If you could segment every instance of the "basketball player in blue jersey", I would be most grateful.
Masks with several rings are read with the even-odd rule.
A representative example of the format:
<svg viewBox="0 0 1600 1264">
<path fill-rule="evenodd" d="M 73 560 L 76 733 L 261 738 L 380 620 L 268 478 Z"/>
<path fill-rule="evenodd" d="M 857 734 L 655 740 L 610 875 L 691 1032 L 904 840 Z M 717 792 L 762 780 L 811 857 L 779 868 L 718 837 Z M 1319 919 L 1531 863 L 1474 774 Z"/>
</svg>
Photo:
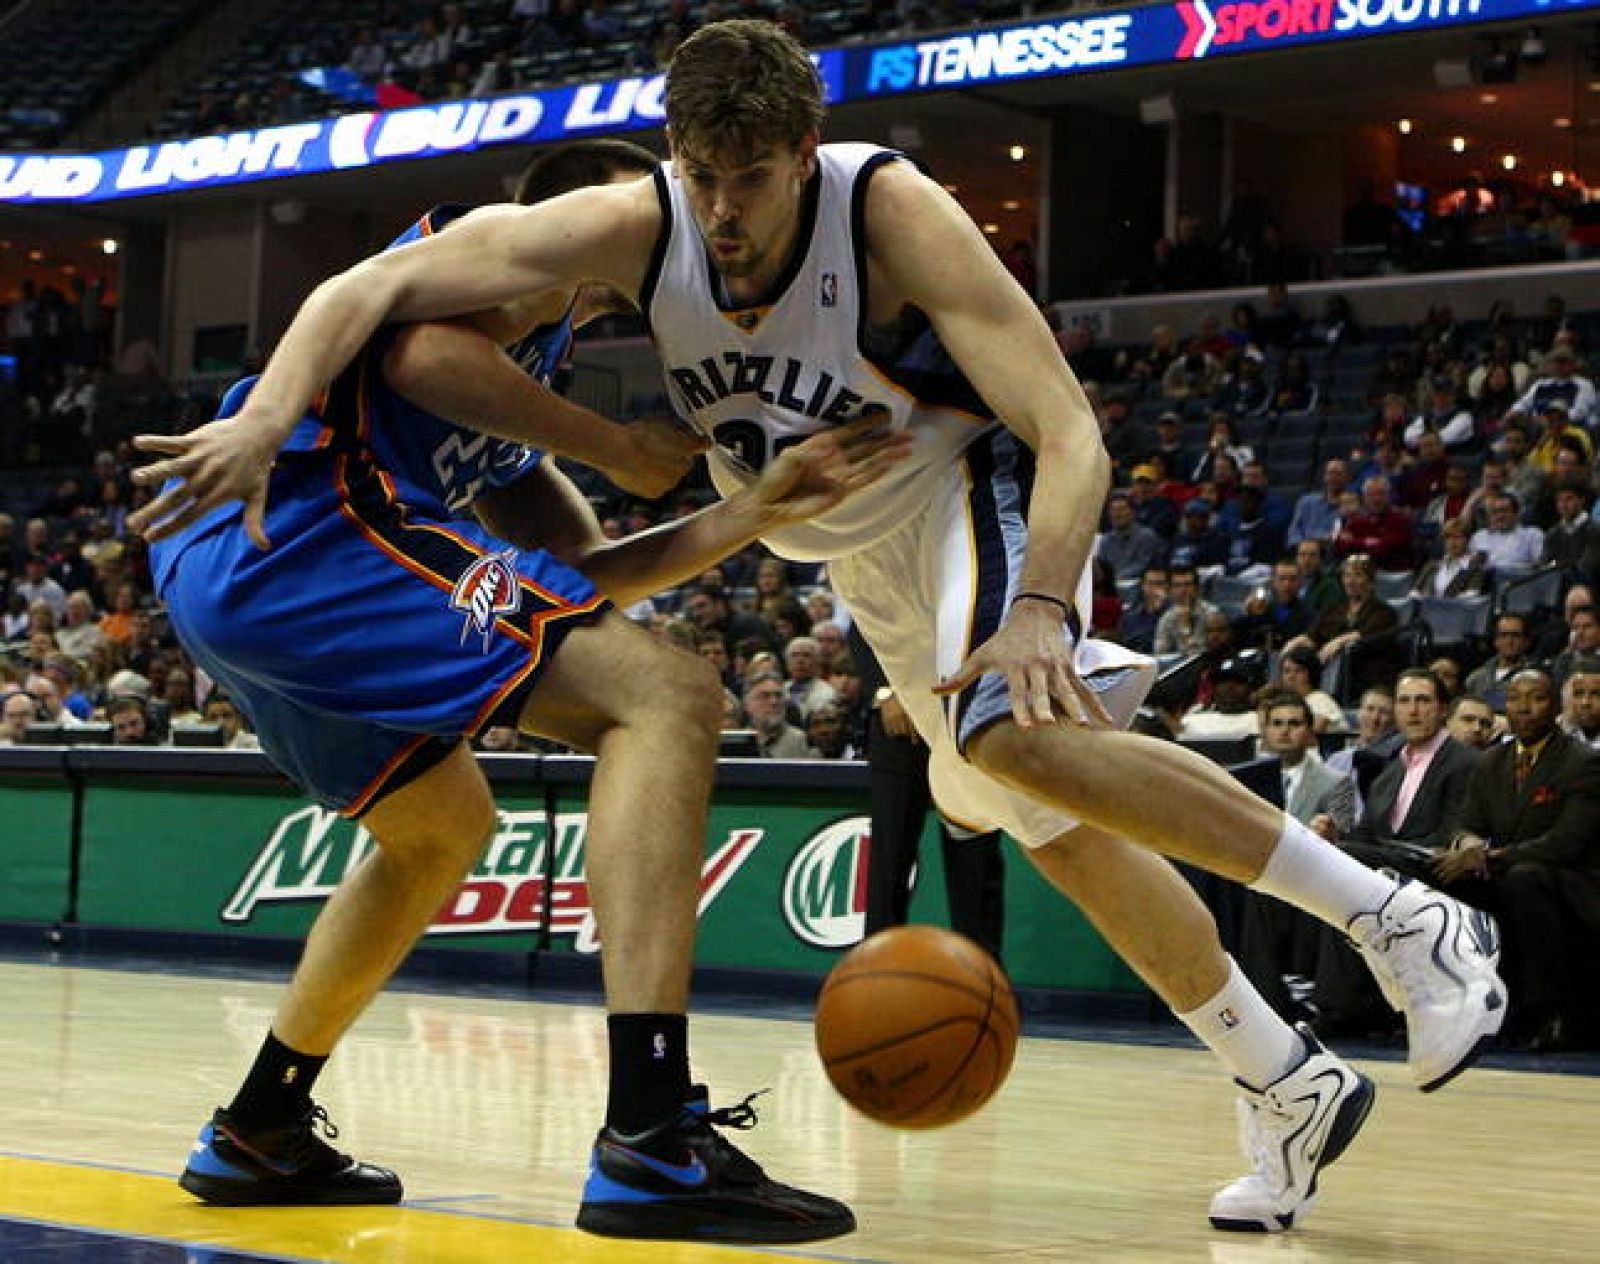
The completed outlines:
<svg viewBox="0 0 1600 1264">
<path fill-rule="evenodd" d="M 589 461 L 642 495 L 659 495 L 679 480 L 703 442 L 675 423 L 623 428 L 560 400 L 543 385 L 564 356 L 573 323 L 616 304 L 602 287 L 573 285 L 450 324 L 389 326 L 375 335 L 278 446 L 275 469 L 249 531 L 235 505 L 162 536 L 152 547 L 157 585 L 184 646 L 253 719 L 265 751 L 316 800 L 362 821 L 379 846 L 329 899 L 257 1060 L 235 1100 L 205 1125 L 180 1184 L 218 1204 L 393 1203 L 403 1191 L 395 1173 L 342 1155 L 321 1137 L 311 1088 L 329 1053 L 473 864 L 496 826 L 493 800 L 464 740 L 488 725 L 513 724 L 598 754 L 588 814 L 588 878 L 602 935 L 612 1084 L 583 1216 L 587 1227 L 614 1235 L 758 1242 L 807 1240 L 847 1232 L 855 1222 L 842 1203 L 773 1182 L 715 1129 L 754 1120 L 748 1106 L 714 1111 L 689 1079 L 684 1016 L 719 711 L 715 675 L 622 619 L 604 596 L 627 602 L 685 580 L 773 527 L 828 508 L 875 477 L 906 445 L 868 420 L 798 449 L 748 494 L 658 531 L 608 544 L 584 498 L 530 443 Z M 616 141 L 577 144 L 536 161 L 523 185 L 528 202 L 617 178 L 636 181 L 656 166 L 648 152 Z M 472 215 L 434 211 L 395 245 L 459 231 Z M 222 414 L 247 420 L 258 383 L 246 380 L 229 392 Z M 437 381 L 459 383 L 441 399 Z"/>
<path fill-rule="evenodd" d="M 146 479 L 182 478 L 140 517 L 145 524 L 185 520 L 231 498 L 258 504 L 272 456 L 312 397 L 383 320 L 434 318 L 596 279 L 637 300 L 649 320 L 680 413 L 711 440 L 711 476 L 726 495 L 748 487 L 788 446 L 880 405 L 913 437 L 912 454 L 867 494 L 765 540 L 780 555 L 823 560 L 931 750 L 933 794 L 945 815 L 976 830 L 1002 826 L 1234 1075 L 1251 1170 L 1214 1195 L 1209 1219 L 1222 1229 L 1276 1232 L 1294 1225 L 1315 1194 L 1319 1171 L 1350 1145 L 1374 1101 L 1372 1082 L 1273 1013 L 1221 948 L 1211 916 L 1162 855 L 1181 858 L 1286 900 L 1347 931 L 1408 1023 L 1412 1075 L 1425 1092 L 1455 1077 L 1500 1026 L 1507 1006 L 1493 921 L 1421 885 L 1371 871 L 1183 748 L 1121 731 L 1154 674 L 1148 660 L 1086 638 L 1090 554 L 1110 472 L 1094 416 L 1037 311 L 954 200 L 897 154 L 860 145 L 820 145 L 821 87 L 805 50 L 769 23 L 733 21 L 705 26 L 676 51 L 665 96 L 674 163 L 650 184 L 589 190 L 543 206 L 486 213 L 433 241 L 367 262 L 326 285 L 300 312 L 239 424 L 222 423 L 165 446 Z"/>
</svg>

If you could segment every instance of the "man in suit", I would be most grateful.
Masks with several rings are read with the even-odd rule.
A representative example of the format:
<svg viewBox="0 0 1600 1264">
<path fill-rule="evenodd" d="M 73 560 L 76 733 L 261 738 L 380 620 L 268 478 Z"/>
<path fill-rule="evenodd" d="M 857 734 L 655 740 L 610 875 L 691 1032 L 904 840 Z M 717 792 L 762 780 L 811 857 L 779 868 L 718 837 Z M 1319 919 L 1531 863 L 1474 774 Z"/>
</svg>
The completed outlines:
<svg viewBox="0 0 1600 1264">
<path fill-rule="evenodd" d="M 1505 952 L 1517 1007 L 1511 1018 L 1535 1050 L 1558 1049 L 1569 1043 L 1587 978 L 1572 982 L 1571 962 L 1600 939 L 1600 757 L 1558 729 L 1558 690 L 1549 672 L 1531 668 L 1516 673 L 1506 690 L 1506 717 L 1514 740 L 1486 751 L 1471 782 L 1460 828 L 1452 847 L 1434 863 L 1435 878 L 1450 891 L 1499 915 L 1505 938 Z"/>
<path fill-rule="evenodd" d="M 1493 640 L 1495 654 L 1466 678 L 1466 690 L 1482 697 L 1496 708 L 1503 706 L 1506 683 L 1531 661 L 1529 655 L 1532 641 L 1528 616 L 1510 611 L 1498 614 L 1494 619 Z"/>
<path fill-rule="evenodd" d="M 1300 695 L 1286 690 L 1268 695 L 1261 703 L 1263 752 L 1279 760 L 1285 810 L 1332 844 L 1354 826 L 1356 798 L 1353 780 L 1330 769 L 1315 752 L 1317 742 L 1309 706 Z M 1320 923 L 1291 906 L 1272 897 L 1252 891 L 1245 894 L 1238 959 L 1240 968 L 1281 1015 L 1298 1016 L 1285 977 L 1309 977 L 1315 969 Z"/>
</svg>

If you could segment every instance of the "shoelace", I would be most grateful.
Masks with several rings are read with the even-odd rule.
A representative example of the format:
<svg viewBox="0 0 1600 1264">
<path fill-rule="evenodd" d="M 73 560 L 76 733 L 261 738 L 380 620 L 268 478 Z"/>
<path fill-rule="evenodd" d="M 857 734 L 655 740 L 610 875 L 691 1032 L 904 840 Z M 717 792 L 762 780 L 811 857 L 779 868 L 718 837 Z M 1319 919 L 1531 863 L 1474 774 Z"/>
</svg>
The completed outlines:
<svg viewBox="0 0 1600 1264">
<path fill-rule="evenodd" d="M 769 1088 L 762 1088 L 752 1093 L 736 1105 L 708 1111 L 703 1115 L 696 1115 L 695 1118 L 713 1126 L 731 1128 L 737 1130 L 749 1130 L 757 1124 L 759 1118 L 758 1113 L 752 1103 L 759 1097 L 769 1092 Z"/>
<path fill-rule="evenodd" d="M 325 1109 L 320 1105 L 314 1104 L 304 1120 L 304 1126 L 314 1135 L 319 1126 L 323 1134 L 328 1140 L 336 1140 L 339 1135 L 339 1129 L 330 1119 Z"/>
<path fill-rule="evenodd" d="M 1275 1192 L 1283 1189 L 1287 1184 L 1287 1175 L 1280 1151 L 1268 1143 L 1261 1114 L 1272 1109 L 1264 1099 L 1260 1102 L 1241 1100 L 1238 1118 L 1241 1149 L 1245 1152 L 1255 1174 Z"/>
</svg>

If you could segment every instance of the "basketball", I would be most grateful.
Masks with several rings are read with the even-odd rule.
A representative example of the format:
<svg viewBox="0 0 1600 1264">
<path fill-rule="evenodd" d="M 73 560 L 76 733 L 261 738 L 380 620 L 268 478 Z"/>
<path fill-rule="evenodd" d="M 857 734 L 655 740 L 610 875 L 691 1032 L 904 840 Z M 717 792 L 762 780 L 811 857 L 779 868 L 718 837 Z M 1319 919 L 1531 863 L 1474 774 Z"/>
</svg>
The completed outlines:
<svg viewBox="0 0 1600 1264">
<path fill-rule="evenodd" d="M 815 1020 L 815 1037 L 820 1058 L 835 1089 L 857 1110 L 878 1122 L 905 1129 L 926 1129 L 954 1123 L 981 1108 L 997 1092 L 1012 1066 L 1019 1032 L 1018 1008 L 1010 983 L 995 960 L 974 942 L 955 932 L 929 926 L 902 926 L 875 934 L 851 950 L 829 974 L 820 993 Z"/>
</svg>

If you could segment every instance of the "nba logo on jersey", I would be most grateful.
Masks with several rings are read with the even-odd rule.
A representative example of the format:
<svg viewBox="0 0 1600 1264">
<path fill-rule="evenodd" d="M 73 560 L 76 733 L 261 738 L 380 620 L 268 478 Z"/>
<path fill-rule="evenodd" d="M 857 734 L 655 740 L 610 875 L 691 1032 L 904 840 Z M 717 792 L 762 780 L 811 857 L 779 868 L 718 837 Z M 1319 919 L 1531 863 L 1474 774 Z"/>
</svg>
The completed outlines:
<svg viewBox="0 0 1600 1264">
<path fill-rule="evenodd" d="M 837 277 L 836 273 L 829 271 L 821 273 L 820 282 L 820 305 L 825 308 L 832 308 L 836 306 L 837 300 Z"/>
<path fill-rule="evenodd" d="M 468 631 L 474 628 L 481 634 L 486 653 L 496 616 L 517 612 L 520 606 L 521 588 L 512 561 L 516 551 L 508 550 L 480 558 L 460 576 L 450 600 L 450 606 L 466 615 L 460 640 L 465 641 Z"/>
</svg>

